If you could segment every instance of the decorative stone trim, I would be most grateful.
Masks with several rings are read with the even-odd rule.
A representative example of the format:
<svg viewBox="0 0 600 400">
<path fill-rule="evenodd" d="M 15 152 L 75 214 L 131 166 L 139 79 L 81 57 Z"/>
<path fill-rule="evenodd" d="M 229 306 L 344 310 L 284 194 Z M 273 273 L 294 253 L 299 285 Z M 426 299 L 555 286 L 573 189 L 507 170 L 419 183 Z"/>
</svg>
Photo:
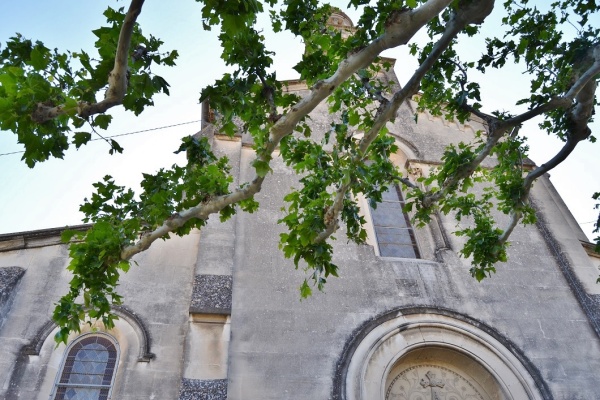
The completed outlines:
<svg viewBox="0 0 600 400">
<path fill-rule="evenodd" d="M 31 231 L 4 234 L 0 234 L 0 252 L 7 251 L 58 245 L 63 244 L 61 237 L 62 232 L 68 229 L 83 232 L 89 229 L 93 224 L 85 224 L 83 225 L 79 225 L 67 227 L 54 228 Z"/>
<path fill-rule="evenodd" d="M 232 301 L 232 276 L 228 275 L 196 275 L 194 279 L 192 298 L 190 309 L 190 313 L 219 314 L 230 314 Z"/>
<path fill-rule="evenodd" d="M 577 276 L 569 260 L 561 246 L 547 225 L 546 221 L 543 214 L 532 200 L 531 203 L 536 211 L 537 220 L 536 225 L 553 257 L 556 261 L 568 284 L 582 308 L 594 330 L 597 336 L 600 337 L 600 295 L 588 294 L 579 278 Z"/>
<path fill-rule="evenodd" d="M 580 242 L 587 254 L 591 257 L 600 258 L 600 254 L 595 251 L 596 244 L 594 243 L 587 242 L 583 241 L 580 240 Z"/>
<path fill-rule="evenodd" d="M 131 326 L 136 333 L 140 344 L 138 362 L 148 362 L 155 358 L 155 354 L 150 351 L 151 343 L 151 338 L 145 325 L 136 313 L 122 306 L 112 306 L 112 312 Z M 48 336 L 58 326 L 54 321 L 50 320 L 43 325 L 30 343 L 21 349 L 22 354 L 27 355 L 39 355 L 41 349 Z"/>
<path fill-rule="evenodd" d="M 227 400 L 227 379 L 213 380 L 200 380 L 183 378 L 179 394 L 179 400 Z"/>
<path fill-rule="evenodd" d="M 412 394 L 419 393 L 425 395 L 431 393 L 432 400 L 437 398 L 436 394 L 440 392 L 451 395 L 442 397 L 460 400 L 485 400 L 484 396 L 479 392 L 478 388 L 467 378 L 453 370 L 438 365 L 425 363 L 410 366 L 402 371 L 393 378 L 386 390 L 385 400 L 388 400 L 399 395 L 401 396 L 407 393 Z M 421 379 L 413 379 L 419 376 L 418 372 L 428 371 Z M 401 393 L 391 393 L 395 386 L 399 386 Z"/>
<path fill-rule="evenodd" d="M 22 346 L 21 353 L 25 355 L 39 355 L 42 347 L 46 339 L 50 334 L 57 326 L 56 322 L 49 320 L 40 328 L 35 336 L 28 345 Z"/>
<path fill-rule="evenodd" d="M 149 362 L 155 358 L 155 354 L 151 352 L 151 337 L 143 320 L 135 312 L 124 306 L 112 306 L 112 312 L 120 318 L 128 322 L 136 332 L 140 343 L 139 351 L 138 362 Z"/>
<path fill-rule="evenodd" d="M 506 398 L 511 399 L 553 399 L 552 394 L 537 369 L 515 345 L 492 328 L 481 322 L 447 309 L 414 306 L 387 312 L 367 321 L 351 335 L 335 368 L 331 398 L 337 400 L 364 400 L 384 397 L 384 386 L 391 367 L 404 356 L 412 351 L 430 347 L 443 348 L 465 354 L 477 361 L 491 373 L 499 384 Z"/>
</svg>

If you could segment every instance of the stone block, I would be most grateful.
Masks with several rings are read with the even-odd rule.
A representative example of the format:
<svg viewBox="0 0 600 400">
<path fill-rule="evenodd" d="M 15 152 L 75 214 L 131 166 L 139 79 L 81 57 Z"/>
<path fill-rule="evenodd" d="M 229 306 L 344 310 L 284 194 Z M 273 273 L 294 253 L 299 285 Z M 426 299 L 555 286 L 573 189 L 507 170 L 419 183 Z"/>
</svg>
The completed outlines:
<svg viewBox="0 0 600 400">
<path fill-rule="evenodd" d="M 203 380 L 189 379 L 183 378 L 181 384 L 181 388 L 179 394 L 179 400 L 227 400 L 227 380 L 223 379 L 215 380 Z"/>
<path fill-rule="evenodd" d="M 190 312 L 195 313 L 205 313 L 228 314 L 231 312 L 232 297 L 232 276 L 228 275 L 196 275 L 194 279 L 192 298 L 190 308 Z"/>
</svg>

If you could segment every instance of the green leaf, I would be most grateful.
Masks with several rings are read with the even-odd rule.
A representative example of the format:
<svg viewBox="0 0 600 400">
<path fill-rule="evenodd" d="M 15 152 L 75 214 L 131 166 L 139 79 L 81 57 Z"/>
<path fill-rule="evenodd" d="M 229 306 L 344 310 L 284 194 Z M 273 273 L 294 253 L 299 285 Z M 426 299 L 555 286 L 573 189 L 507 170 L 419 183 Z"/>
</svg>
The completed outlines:
<svg viewBox="0 0 600 400">
<path fill-rule="evenodd" d="M 306 278 L 300 288 L 300 294 L 301 298 L 305 299 L 312 295 L 312 290 L 308 284 Z"/>
<path fill-rule="evenodd" d="M 113 155 L 115 153 L 122 153 L 124 149 L 119 145 L 119 143 L 112 139 L 111 138 L 110 143 L 111 147 L 109 151 L 109 154 Z"/>
<path fill-rule="evenodd" d="M 12 111 L 14 104 L 14 102 L 7 98 L 0 98 L 0 113 L 3 113 Z"/>
<path fill-rule="evenodd" d="M 358 124 L 360 120 L 360 116 L 357 111 L 351 110 L 348 114 L 348 124 L 352 126 L 354 126 Z"/>
<path fill-rule="evenodd" d="M 78 148 L 87 143 L 91 140 L 91 134 L 87 132 L 76 132 L 74 135 L 72 143 Z"/>
<path fill-rule="evenodd" d="M 271 170 L 271 169 L 268 162 L 260 160 L 255 160 L 253 163 L 254 169 L 255 167 L 256 172 L 259 177 L 265 177 Z"/>
<path fill-rule="evenodd" d="M 41 70 L 39 71 L 46 69 L 49 63 L 49 59 L 46 58 L 44 54 L 40 48 L 40 46 L 37 46 L 33 48 L 33 49 L 30 56 L 31 57 L 30 61 L 30 65 L 36 69 L 37 70 Z"/>
<path fill-rule="evenodd" d="M 5 73 L 0 73 L 0 84 L 2 88 L 8 96 L 13 96 L 17 94 L 17 81 L 13 74 Z"/>
<path fill-rule="evenodd" d="M 112 115 L 102 114 L 96 116 L 93 123 L 94 126 L 97 126 L 104 130 L 106 130 L 112 119 Z"/>
<path fill-rule="evenodd" d="M 124 271 L 125 273 L 129 271 L 130 267 L 130 265 L 129 261 L 125 260 L 123 260 L 118 263 L 117 267 Z"/>
<path fill-rule="evenodd" d="M 62 343 L 66 345 L 69 335 L 70 330 L 66 327 L 61 327 L 57 332 L 54 337 L 56 343 L 58 344 Z"/>
<path fill-rule="evenodd" d="M 67 229 L 68 230 L 64 230 L 61 234 L 61 241 L 64 243 L 69 243 L 72 239 L 72 238 L 76 236 L 81 235 L 81 232 L 76 231 Z"/>
</svg>

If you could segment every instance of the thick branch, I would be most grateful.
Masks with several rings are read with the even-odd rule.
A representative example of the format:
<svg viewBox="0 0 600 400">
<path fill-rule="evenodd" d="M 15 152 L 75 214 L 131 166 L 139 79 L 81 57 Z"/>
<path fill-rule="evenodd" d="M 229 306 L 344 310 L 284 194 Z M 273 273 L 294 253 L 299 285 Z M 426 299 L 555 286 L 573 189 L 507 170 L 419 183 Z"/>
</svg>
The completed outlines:
<svg viewBox="0 0 600 400">
<path fill-rule="evenodd" d="M 587 126 L 593 107 L 594 96 L 596 89 L 595 77 L 600 73 L 600 44 L 589 50 L 593 58 L 594 62 L 575 82 L 564 96 L 555 98 L 551 100 L 547 103 L 534 108 L 520 115 L 501 122 L 499 125 L 513 127 L 544 113 L 560 108 L 568 108 L 572 106 L 575 99 L 578 103 L 571 112 L 571 119 L 580 122 Z"/>
<path fill-rule="evenodd" d="M 397 15 L 396 19 L 390 22 L 384 34 L 362 49 L 351 55 L 339 65 L 338 70 L 329 78 L 316 83 L 310 93 L 301 100 L 287 113 L 280 118 L 271 128 L 269 138 L 264 147 L 257 152 L 257 160 L 269 162 L 273 153 L 282 139 L 293 132 L 294 128 L 299 121 L 307 115 L 338 86 L 360 69 L 366 67 L 376 59 L 382 51 L 407 43 L 409 39 L 429 21 L 450 4 L 453 0 L 430 0 L 417 9 Z M 168 220 L 155 230 L 146 234 L 136 243 L 123 249 L 121 259 L 129 259 L 134 255 L 149 248 L 152 242 L 163 237 L 193 218 L 205 219 L 211 214 L 219 211 L 225 207 L 246 199 L 259 192 L 264 179 L 257 176 L 250 185 L 239 189 L 228 195 L 219 197 L 181 212 L 176 216 Z M 392 117 L 385 119 L 377 130 L 378 133 L 384 123 Z"/>
<path fill-rule="evenodd" d="M 339 225 L 338 226 L 339 215 L 343 208 L 343 202 L 346 195 L 351 186 L 350 182 L 339 187 L 336 193 L 333 205 L 329 208 L 325 214 L 324 219 L 326 224 L 326 228 L 314 239 L 314 243 L 318 243 L 322 242 L 331 236 L 338 229 Z"/>
<path fill-rule="evenodd" d="M 486 144 L 471 162 L 465 165 L 458 171 L 445 181 L 440 190 L 426 195 L 424 202 L 424 206 L 429 206 L 447 195 L 450 190 L 461 180 L 471 176 L 477 168 L 489 155 L 494 147 L 503 136 L 507 132 L 513 128 L 518 126 L 524 122 L 544 113 L 560 107 L 564 107 L 572 104 L 568 101 L 564 101 L 563 97 L 558 99 L 554 99 L 547 103 L 526 112 L 520 115 L 504 121 L 499 121 L 488 118 L 489 130 L 488 138 Z"/>
<path fill-rule="evenodd" d="M 382 103 L 374 122 L 370 129 L 363 137 L 359 145 L 359 152 L 353 161 L 358 162 L 363 160 L 368 149 L 386 123 L 395 116 L 401 104 L 408 98 L 417 92 L 422 79 L 452 42 L 459 32 L 472 23 L 480 23 L 491 12 L 493 5 L 493 0 L 483 0 L 472 4 L 464 9 L 459 10 L 447 24 L 443 35 L 434 46 L 431 52 L 415 72 L 404 87 L 393 95 L 392 101 Z M 325 214 L 326 229 L 317 236 L 315 243 L 321 242 L 334 233 L 338 226 L 339 213 L 341 212 L 345 195 L 350 188 L 350 184 L 339 186 L 333 206 Z"/>
<path fill-rule="evenodd" d="M 149 248 L 152 243 L 156 240 L 164 237 L 173 231 L 179 228 L 193 218 L 202 219 L 207 219 L 210 215 L 218 212 L 228 206 L 234 204 L 251 197 L 260 191 L 264 178 L 262 177 L 256 177 L 250 184 L 229 194 L 220 196 L 213 199 L 206 203 L 201 203 L 194 207 L 187 209 L 176 214 L 167 220 L 159 227 L 153 231 L 142 236 L 140 240 L 133 245 L 124 248 L 121 254 L 121 259 L 126 260 L 143 251 Z"/>
<path fill-rule="evenodd" d="M 498 121 L 498 118 L 492 115 L 486 114 L 470 105 L 465 102 L 459 106 L 471 114 L 472 114 L 480 118 L 487 123 L 488 126 L 490 126 Z"/>
<path fill-rule="evenodd" d="M 560 108 L 567 108 L 572 105 L 572 101 L 565 97 L 557 97 L 559 98 L 554 98 L 548 102 L 532 109 L 517 116 L 508 119 L 503 121 L 498 122 L 498 126 L 505 130 L 511 129 L 529 120 L 547 112 Z"/>
<path fill-rule="evenodd" d="M 600 71 L 600 45 L 591 50 L 595 61 L 577 80 L 565 96 L 555 98 L 524 113 L 504 121 L 496 121 L 489 125 L 490 132 L 486 145 L 470 163 L 466 164 L 456 173 L 444 182 L 439 191 L 427 194 L 423 202 L 426 207 L 441 199 L 461 180 L 471 175 L 489 154 L 494 146 L 506 132 L 537 116 L 547 112 L 561 108 L 568 108 L 572 106 L 574 99 L 577 103 L 569 113 L 569 118 L 571 122 L 569 133 L 569 139 L 566 145 L 552 160 L 531 172 L 526 178 L 525 193 L 529 193 L 529 188 L 535 179 L 556 166 L 566 159 L 578 142 L 587 138 L 592 133 L 587 125 L 593 112 L 594 97 L 597 86 L 595 77 Z"/>
<path fill-rule="evenodd" d="M 554 157 L 545 163 L 528 173 L 523 183 L 523 190 L 521 196 L 518 200 L 519 204 L 524 205 L 528 200 L 529 193 L 534 181 L 541 176 L 557 166 L 570 156 L 576 147 L 578 143 L 588 138 L 591 132 L 587 124 L 593 113 L 594 101 L 595 94 L 597 87 L 595 77 L 600 71 L 600 46 L 596 46 L 592 51 L 595 61 L 581 76 L 571 88 L 565 98 L 569 96 L 573 96 L 577 103 L 569 112 L 570 127 L 566 143 Z M 522 212 L 520 206 L 517 206 L 510 215 L 510 221 L 498 239 L 501 244 L 505 243 L 522 217 Z"/>
<path fill-rule="evenodd" d="M 558 153 L 550 160 L 528 173 L 523 183 L 523 189 L 521 195 L 517 201 L 520 204 L 510 213 L 510 220 L 505 228 L 499 238 L 499 243 L 504 244 L 508 239 L 516 226 L 522 217 L 521 207 L 527 203 L 530 191 L 534 181 L 543 174 L 546 173 L 564 161 L 572 152 L 580 141 L 581 140 L 568 140 Z"/>
<path fill-rule="evenodd" d="M 595 78 L 600 72 L 600 43 L 593 48 L 589 50 L 589 51 L 594 62 L 579 78 L 568 91 L 565 97 L 571 99 L 575 99 L 584 88 L 591 80 L 595 80 Z"/>
<path fill-rule="evenodd" d="M 115 58 L 115 62 L 113 68 L 108 77 L 108 86 L 104 100 L 97 103 L 91 103 L 80 102 L 78 105 L 77 115 L 82 118 L 86 118 L 92 115 L 106 112 L 110 108 L 122 103 L 127 90 L 127 75 L 129 51 L 133 32 L 137 18 L 141 12 L 145 0 L 132 0 L 126 15 L 120 33 Z M 32 118 L 35 122 L 42 123 L 62 115 L 66 112 L 63 106 L 52 107 L 39 103 L 36 109 L 32 114 Z"/>
</svg>

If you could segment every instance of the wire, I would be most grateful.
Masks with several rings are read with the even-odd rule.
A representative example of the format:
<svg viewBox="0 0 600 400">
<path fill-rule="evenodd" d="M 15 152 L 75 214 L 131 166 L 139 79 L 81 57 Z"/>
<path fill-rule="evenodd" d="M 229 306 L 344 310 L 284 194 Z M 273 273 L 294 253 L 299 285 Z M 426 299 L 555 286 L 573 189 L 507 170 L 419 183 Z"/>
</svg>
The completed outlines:
<svg viewBox="0 0 600 400">
<path fill-rule="evenodd" d="M 0 156 L 5 156 L 9 155 L 18 154 L 24 153 L 24 151 L 16 151 L 14 152 L 4 153 L 0 154 Z"/>
<path fill-rule="evenodd" d="M 108 136 L 106 136 L 103 138 L 93 138 L 88 141 L 92 141 L 103 140 L 111 138 L 120 137 L 130 135 L 158 130 L 170 128 L 199 122 L 202 120 L 196 120 L 192 121 L 185 122 L 164 126 L 152 128 L 136 131 Z M 23 153 L 26 151 L 13 151 L 15 152 L 1 153 L 0 152 L 0 156 L 4 156 Z"/>
</svg>

